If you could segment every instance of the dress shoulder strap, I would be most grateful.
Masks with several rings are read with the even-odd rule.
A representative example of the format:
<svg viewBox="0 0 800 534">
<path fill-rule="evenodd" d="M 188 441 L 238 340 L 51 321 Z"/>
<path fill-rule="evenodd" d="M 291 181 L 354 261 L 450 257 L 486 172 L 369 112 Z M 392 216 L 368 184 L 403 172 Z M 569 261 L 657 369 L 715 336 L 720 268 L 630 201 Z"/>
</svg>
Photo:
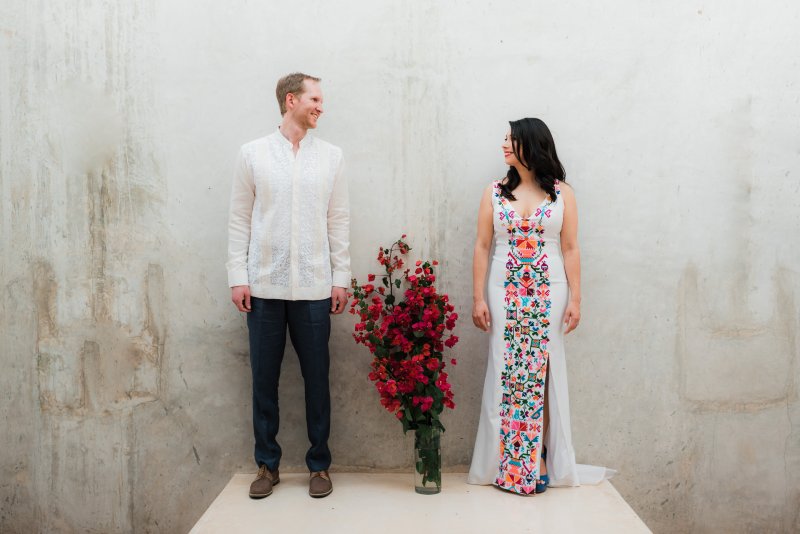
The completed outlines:
<svg viewBox="0 0 800 534">
<path fill-rule="evenodd" d="M 501 193 L 500 184 L 500 180 L 492 180 L 492 195 L 494 203 L 498 203 L 502 204 L 501 199 L 502 194 Z"/>
<path fill-rule="evenodd" d="M 500 180 L 494 180 L 491 182 L 492 188 L 492 201 L 494 205 L 498 204 L 500 194 L 499 181 Z"/>
<path fill-rule="evenodd" d="M 493 209 L 501 213 L 501 219 L 509 216 L 507 208 L 505 204 L 500 185 L 501 180 L 493 180 L 492 183 L 492 193 Z"/>
</svg>

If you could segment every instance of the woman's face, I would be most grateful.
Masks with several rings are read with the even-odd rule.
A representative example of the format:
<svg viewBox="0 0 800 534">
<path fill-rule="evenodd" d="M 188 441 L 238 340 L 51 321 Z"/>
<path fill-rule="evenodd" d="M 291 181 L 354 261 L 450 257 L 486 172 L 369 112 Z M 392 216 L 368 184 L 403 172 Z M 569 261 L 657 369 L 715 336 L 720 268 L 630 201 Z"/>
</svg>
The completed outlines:
<svg viewBox="0 0 800 534">
<path fill-rule="evenodd" d="M 504 141 L 502 145 L 502 149 L 504 154 L 504 160 L 507 165 L 511 166 L 515 166 L 520 163 L 518 159 L 514 153 L 513 145 L 510 128 L 506 133 Z"/>
</svg>

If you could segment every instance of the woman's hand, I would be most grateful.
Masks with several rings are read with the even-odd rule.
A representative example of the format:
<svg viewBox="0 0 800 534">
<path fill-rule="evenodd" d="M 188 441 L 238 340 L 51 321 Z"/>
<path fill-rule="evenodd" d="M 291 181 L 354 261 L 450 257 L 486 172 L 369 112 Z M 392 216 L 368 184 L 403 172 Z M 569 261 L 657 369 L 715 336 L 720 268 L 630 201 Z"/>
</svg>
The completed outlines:
<svg viewBox="0 0 800 534">
<path fill-rule="evenodd" d="M 484 300 L 474 301 L 472 315 L 473 322 L 476 327 L 484 331 L 488 331 L 491 325 L 491 319 L 488 307 Z"/>
<path fill-rule="evenodd" d="M 570 301 L 565 312 L 564 326 L 565 328 L 564 333 L 565 335 L 571 332 L 578 326 L 581 317 L 580 312 L 580 304 L 575 301 Z"/>
</svg>

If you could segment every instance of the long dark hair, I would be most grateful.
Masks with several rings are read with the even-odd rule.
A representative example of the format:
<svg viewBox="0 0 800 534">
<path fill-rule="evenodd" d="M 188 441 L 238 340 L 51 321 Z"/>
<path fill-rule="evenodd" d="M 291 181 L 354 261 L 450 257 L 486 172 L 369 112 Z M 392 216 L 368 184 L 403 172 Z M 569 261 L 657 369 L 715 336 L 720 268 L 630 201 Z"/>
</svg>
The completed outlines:
<svg viewBox="0 0 800 534">
<path fill-rule="evenodd" d="M 545 191 L 552 201 L 556 201 L 555 180 L 565 181 L 565 170 L 558 158 L 552 134 L 546 124 L 538 118 L 524 118 L 516 121 L 510 121 L 511 139 L 513 150 L 516 157 L 526 168 L 534 171 L 534 177 L 539 186 Z M 516 167 L 510 166 L 505 179 L 500 183 L 501 195 L 510 200 L 516 200 L 512 192 L 519 184 L 521 179 Z"/>
</svg>

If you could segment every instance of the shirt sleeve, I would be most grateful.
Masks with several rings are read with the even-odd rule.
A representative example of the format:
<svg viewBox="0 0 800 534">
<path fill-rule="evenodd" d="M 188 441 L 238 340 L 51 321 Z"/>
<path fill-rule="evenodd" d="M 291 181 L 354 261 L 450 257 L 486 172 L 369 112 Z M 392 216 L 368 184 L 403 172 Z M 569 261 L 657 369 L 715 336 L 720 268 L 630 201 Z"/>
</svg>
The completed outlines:
<svg viewBox="0 0 800 534">
<path fill-rule="evenodd" d="M 227 269 L 229 286 L 249 285 L 247 268 L 251 226 L 252 212 L 255 199 L 255 186 L 251 167 L 243 150 L 240 150 L 235 169 L 230 202 L 229 225 L 228 256 Z"/>
<path fill-rule="evenodd" d="M 332 285 L 346 288 L 350 286 L 351 275 L 350 270 L 349 239 L 349 203 L 347 182 L 343 172 L 344 164 L 344 159 L 340 158 L 339 166 L 335 176 L 328 207 L 327 221 L 332 277 Z"/>
</svg>

